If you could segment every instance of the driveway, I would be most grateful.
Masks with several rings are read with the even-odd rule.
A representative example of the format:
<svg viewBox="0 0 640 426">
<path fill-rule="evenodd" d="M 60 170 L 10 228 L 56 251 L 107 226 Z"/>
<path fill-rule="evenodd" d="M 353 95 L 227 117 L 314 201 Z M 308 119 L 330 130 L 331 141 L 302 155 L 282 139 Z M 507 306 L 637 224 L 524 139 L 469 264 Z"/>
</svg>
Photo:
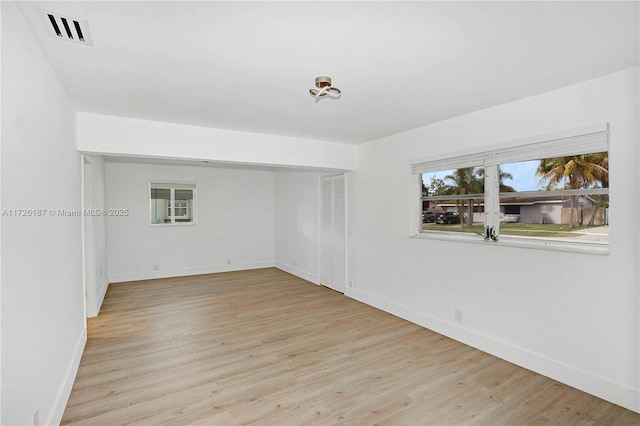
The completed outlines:
<svg viewBox="0 0 640 426">
<path fill-rule="evenodd" d="M 609 243 L 609 225 L 605 226 L 600 226 L 592 228 L 582 229 L 578 231 L 574 231 L 578 235 L 571 240 L 587 241 L 592 242 Z"/>
</svg>

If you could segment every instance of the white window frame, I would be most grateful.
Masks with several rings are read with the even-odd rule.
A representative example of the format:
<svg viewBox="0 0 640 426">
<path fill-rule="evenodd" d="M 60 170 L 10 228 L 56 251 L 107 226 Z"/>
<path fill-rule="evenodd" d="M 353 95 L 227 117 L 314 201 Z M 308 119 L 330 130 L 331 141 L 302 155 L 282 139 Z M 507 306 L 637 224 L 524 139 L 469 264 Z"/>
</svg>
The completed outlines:
<svg viewBox="0 0 640 426">
<path fill-rule="evenodd" d="M 148 193 L 149 201 L 149 225 L 154 227 L 161 226 L 190 226 L 197 225 L 197 184 L 190 182 L 178 182 L 150 181 Z M 160 223 L 153 223 L 153 215 L 152 217 L 153 208 L 151 194 L 151 189 L 165 189 L 170 191 L 170 198 L 167 205 L 167 216 L 170 222 Z M 175 190 L 191 190 L 193 197 L 192 206 L 190 210 L 187 202 L 185 215 L 177 216 L 175 214 L 176 205 L 175 194 Z M 188 218 L 191 214 L 192 221 L 187 222 L 175 221 L 178 219 Z"/>
<path fill-rule="evenodd" d="M 605 123 L 571 130 L 537 136 L 507 143 L 488 146 L 481 151 L 465 151 L 447 155 L 417 159 L 410 162 L 411 172 L 415 179 L 411 179 L 412 187 L 417 192 L 415 210 L 412 219 L 410 236 L 416 238 L 434 239 L 504 246 L 508 246 L 604 255 L 609 254 L 609 243 L 569 242 L 562 240 L 538 238 L 534 239 L 508 235 L 500 235 L 499 180 L 497 174 L 498 167 L 502 164 L 531 160 L 609 151 L 609 124 Z M 484 199 L 485 209 L 484 236 L 466 233 L 439 231 L 422 231 L 422 173 L 434 172 L 467 167 L 484 167 L 485 173 L 485 186 Z M 570 195 L 609 193 L 609 188 L 600 189 L 556 190 L 553 194 Z M 448 200 L 465 197 L 448 195 L 441 197 Z M 521 196 L 534 195 L 534 192 L 518 192 Z"/>
</svg>

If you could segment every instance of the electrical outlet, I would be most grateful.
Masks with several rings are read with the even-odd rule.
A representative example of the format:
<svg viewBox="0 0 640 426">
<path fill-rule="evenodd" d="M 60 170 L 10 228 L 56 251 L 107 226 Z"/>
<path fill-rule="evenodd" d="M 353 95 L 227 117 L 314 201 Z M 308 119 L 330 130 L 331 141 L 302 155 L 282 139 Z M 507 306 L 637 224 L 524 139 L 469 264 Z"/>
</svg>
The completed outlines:
<svg viewBox="0 0 640 426">
<path fill-rule="evenodd" d="M 104 269 L 100 268 L 99 273 L 100 273 L 100 277 L 104 276 L 103 275 L 103 270 Z"/>
<path fill-rule="evenodd" d="M 159 271 L 160 267 L 160 265 L 158 264 L 154 264 L 153 267 L 153 271 Z"/>
<path fill-rule="evenodd" d="M 293 262 L 293 266 L 296 266 L 296 260 L 294 257 Z"/>
<path fill-rule="evenodd" d="M 33 426 L 38 426 L 39 424 L 39 413 L 36 409 L 32 417 L 32 422 Z"/>
<path fill-rule="evenodd" d="M 462 322 L 462 311 L 460 309 L 456 308 L 455 311 L 455 320 L 458 322 Z"/>
<path fill-rule="evenodd" d="M 230 265 L 231 263 L 231 259 L 227 259 L 227 264 Z"/>
<path fill-rule="evenodd" d="M 353 288 L 353 281 L 351 280 L 349 280 L 349 288 Z"/>
</svg>

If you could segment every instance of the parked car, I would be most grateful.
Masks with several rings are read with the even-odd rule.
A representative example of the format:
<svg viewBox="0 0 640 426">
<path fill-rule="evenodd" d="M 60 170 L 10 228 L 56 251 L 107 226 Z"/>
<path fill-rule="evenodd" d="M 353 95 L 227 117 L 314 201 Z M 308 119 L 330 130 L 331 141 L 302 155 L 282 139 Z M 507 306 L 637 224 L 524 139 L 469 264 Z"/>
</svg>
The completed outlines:
<svg viewBox="0 0 640 426">
<path fill-rule="evenodd" d="M 442 213 L 437 213 L 435 223 L 440 224 L 458 224 L 461 222 L 459 214 L 456 212 L 446 212 Z"/>
<path fill-rule="evenodd" d="M 501 222 L 511 223 L 515 223 L 519 222 L 519 215 L 513 214 L 503 214 L 501 218 Z"/>
<path fill-rule="evenodd" d="M 424 211 L 422 214 L 422 222 L 425 223 L 434 223 L 436 219 L 436 213 L 435 213 L 431 211 Z"/>
</svg>

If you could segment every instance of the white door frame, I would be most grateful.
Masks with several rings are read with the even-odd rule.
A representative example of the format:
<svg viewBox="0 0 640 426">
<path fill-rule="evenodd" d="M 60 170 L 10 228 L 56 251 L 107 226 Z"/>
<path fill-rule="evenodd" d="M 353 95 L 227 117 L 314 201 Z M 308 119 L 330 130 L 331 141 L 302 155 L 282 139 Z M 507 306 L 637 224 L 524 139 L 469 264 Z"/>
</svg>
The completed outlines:
<svg viewBox="0 0 640 426">
<path fill-rule="evenodd" d="M 93 166 L 89 158 L 83 155 L 82 158 L 82 224 L 82 233 L 83 239 L 82 243 L 83 257 L 83 276 L 85 295 L 85 317 L 95 317 L 98 313 L 98 308 L 96 305 L 96 299 L 97 285 L 95 277 L 95 258 L 94 229 L 93 216 L 88 216 L 83 213 L 93 208 Z"/>
<path fill-rule="evenodd" d="M 347 178 L 346 174 L 335 174 L 331 175 L 321 176 L 318 183 L 320 204 L 319 224 L 318 255 L 318 283 L 326 286 L 340 292 L 344 293 L 346 289 L 348 280 L 347 275 L 347 237 L 348 233 L 347 205 Z M 323 243 L 327 243 L 322 238 L 323 229 L 322 224 L 323 220 L 322 213 L 327 206 L 324 205 L 322 186 L 324 180 L 329 179 L 331 183 L 331 205 L 330 207 L 332 219 L 332 227 L 333 229 L 334 205 L 334 184 L 337 177 L 343 178 L 344 208 L 344 234 L 342 238 L 344 258 L 339 262 L 344 270 L 342 274 L 343 278 L 342 282 L 336 284 L 333 279 L 335 275 L 333 269 L 336 263 L 334 250 L 335 242 L 331 240 L 331 253 L 329 254 L 331 259 L 332 276 L 331 283 L 323 282 L 323 261 L 327 260 L 323 255 L 325 250 L 323 250 Z"/>
</svg>

